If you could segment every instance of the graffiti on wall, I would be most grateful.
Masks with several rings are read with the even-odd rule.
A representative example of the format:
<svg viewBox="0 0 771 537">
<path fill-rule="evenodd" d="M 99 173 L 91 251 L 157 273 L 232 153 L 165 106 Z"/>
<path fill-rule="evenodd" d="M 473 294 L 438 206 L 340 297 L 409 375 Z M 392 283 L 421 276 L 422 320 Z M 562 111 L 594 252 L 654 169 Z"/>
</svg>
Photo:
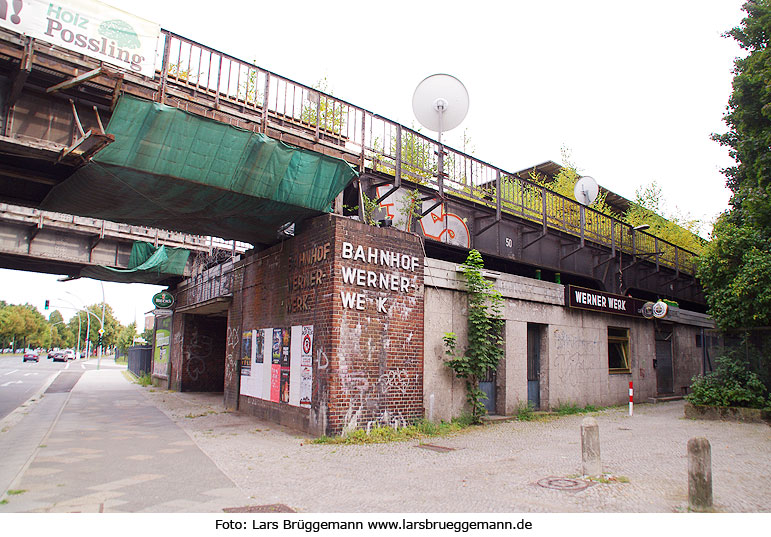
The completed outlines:
<svg viewBox="0 0 771 537">
<path fill-rule="evenodd" d="M 470 233 L 464 219 L 456 214 L 447 212 L 443 202 L 435 207 L 425 216 L 419 220 L 423 235 L 443 243 L 469 248 L 471 247 Z M 380 207 L 396 226 L 402 229 L 406 227 L 406 217 L 408 192 L 406 188 L 399 188 L 380 203 Z M 422 201 L 422 211 L 426 210 L 436 203 L 436 198 Z M 379 186 L 376 191 L 378 198 L 387 192 L 388 186 Z"/>
<path fill-rule="evenodd" d="M 213 340 L 210 336 L 199 334 L 198 326 L 194 326 L 191 332 L 190 343 L 187 348 L 186 355 L 185 366 L 187 374 L 192 381 L 197 381 L 201 375 L 205 374 L 207 361 L 211 358 L 213 350 Z"/>
</svg>

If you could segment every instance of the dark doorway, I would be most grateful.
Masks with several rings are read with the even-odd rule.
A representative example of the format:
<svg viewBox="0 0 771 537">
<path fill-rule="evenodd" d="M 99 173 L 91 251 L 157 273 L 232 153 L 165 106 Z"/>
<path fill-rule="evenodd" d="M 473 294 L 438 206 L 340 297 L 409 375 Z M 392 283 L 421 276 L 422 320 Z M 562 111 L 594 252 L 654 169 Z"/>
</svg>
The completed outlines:
<svg viewBox="0 0 771 537">
<path fill-rule="evenodd" d="M 672 327 L 667 325 L 657 325 L 655 333 L 655 351 L 654 368 L 656 369 L 657 387 L 658 394 L 669 394 L 673 393 L 673 374 L 672 351 Z"/>
<path fill-rule="evenodd" d="M 540 342 L 541 338 L 541 327 L 537 324 L 528 323 L 527 328 L 527 382 L 528 402 L 533 409 L 540 410 L 540 388 L 541 346 Z"/>
</svg>

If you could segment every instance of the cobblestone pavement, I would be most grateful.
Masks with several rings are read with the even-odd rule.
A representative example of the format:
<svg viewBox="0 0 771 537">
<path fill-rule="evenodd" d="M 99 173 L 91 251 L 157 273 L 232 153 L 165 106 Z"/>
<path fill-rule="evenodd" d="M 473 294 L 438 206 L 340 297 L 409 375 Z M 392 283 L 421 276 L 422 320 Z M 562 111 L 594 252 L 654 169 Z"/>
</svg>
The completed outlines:
<svg viewBox="0 0 771 537">
<path fill-rule="evenodd" d="M 570 416 L 547 421 L 498 423 L 426 441 L 452 450 L 441 452 L 418 447 L 418 441 L 354 446 L 310 444 L 304 434 L 248 416 L 223 411 L 221 394 L 192 394 L 150 389 L 143 390 L 147 397 L 186 431 L 196 443 L 236 485 L 248 495 L 253 505 L 284 504 L 300 512 L 678 512 L 687 510 L 687 440 L 702 435 L 711 442 L 715 509 L 724 512 L 771 512 L 771 427 L 763 424 L 686 420 L 683 416 L 683 401 L 635 406 L 635 416 L 628 418 L 626 408 L 615 408 L 592 414 L 599 422 L 603 472 L 629 481 L 588 484 L 576 477 L 581 473 L 580 426 L 583 416 Z"/>
</svg>

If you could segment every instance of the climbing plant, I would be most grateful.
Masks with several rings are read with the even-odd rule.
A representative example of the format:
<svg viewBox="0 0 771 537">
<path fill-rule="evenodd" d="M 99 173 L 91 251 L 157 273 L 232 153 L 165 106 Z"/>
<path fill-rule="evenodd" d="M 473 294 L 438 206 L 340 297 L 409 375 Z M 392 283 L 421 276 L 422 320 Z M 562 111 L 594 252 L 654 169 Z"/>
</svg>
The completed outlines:
<svg viewBox="0 0 771 537">
<path fill-rule="evenodd" d="M 479 382 L 492 370 L 496 368 L 503 355 L 503 344 L 502 331 L 504 323 L 502 313 L 503 298 L 499 291 L 495 290 L 491 281 L 483 276 L 483 258 L 477 250 L 472 249 L 462 267 L 463 274 L 467 284 L 468 302 L 468 343 L 465 352 L 457 355 L 457 337 L 455 333 L 445 333 L 443 337 L 448 358 L 445 362 L 455 373 L 457 377 L 465 380 L 467 400 L 471 408 L 471 414 L 474 421 L 478 423 L 486 412 L 484 401 L 488 396 L 479 388 Z"/>
</svg>

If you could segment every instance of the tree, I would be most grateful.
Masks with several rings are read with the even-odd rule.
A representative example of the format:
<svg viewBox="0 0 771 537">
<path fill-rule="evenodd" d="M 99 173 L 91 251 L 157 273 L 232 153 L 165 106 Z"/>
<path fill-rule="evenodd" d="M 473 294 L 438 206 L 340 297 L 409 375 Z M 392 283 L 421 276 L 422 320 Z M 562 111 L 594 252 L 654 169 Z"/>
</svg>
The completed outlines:
<svg viewBox="0 0 771 537">
<path fill-rule="evenodd" d="M 132 321 L 127 327 L 121 326 L 117 337 L 115 343 L 116 346 L 121 349 L 126 349 L 132 345 L 137 335 L 136 327 L 136 323 Z"/>
<path fill-rule="evenodd" d="M 14 348 L 46 346 L 50 339 L 48 324 L 42 314 L 33 306 L 29 304 L 23 305 L 12 305 L 4 307 L 0 312 L 0 336 L 5 341 L 13 341 Z"/>
<path fill-rule="evenodd" d="M 52 347 L 65 348 L 71 347 L 74 343 L 75 337 L 67 324 L 63 321 L 63 317 L 59 311 L 55 310 L 49 315 L 49 324 L 50 342 L 48 346 Z"/>
<path fill-rule="evenodd" d="M 748 55 L 735 61 L 733 89 L 724 118 L 729 132 L 713 135 L 713 139 L 727 147 L 736 164 L 723 171 L 732 194 L 729 210 L 718 217 L 710 241 L 701 257 L 697 274 L 704 288 L 709 311 L 721 329 L 751 328 L 771 325 L 771 212 L 771 129 L 771 54 L 768 50 L 768 42 L 771 37 L 771 0 L 754 0 L 745 3 L 743 9 L 747 14 L 740 24 L 724 35 L 735 39 Z"/>
</svg>

